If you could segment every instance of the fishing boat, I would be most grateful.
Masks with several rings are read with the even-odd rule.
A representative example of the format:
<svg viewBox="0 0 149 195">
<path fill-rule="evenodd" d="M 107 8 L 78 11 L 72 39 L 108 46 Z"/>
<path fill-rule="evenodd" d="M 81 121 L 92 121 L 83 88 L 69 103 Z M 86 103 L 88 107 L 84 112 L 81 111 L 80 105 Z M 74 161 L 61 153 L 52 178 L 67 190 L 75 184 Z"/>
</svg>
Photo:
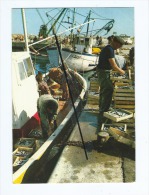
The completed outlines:
<svg viewBox="0 0 149 195">
<path fill-rule="evenodd" d="M 74 47 L 75 49 L 66 48 L 62 48 L 61 50 L 62 56 L 64 60 L 70 69 L 75 70 L 76 70 L 79 72 L 86 72 L 92 70 L 96 67 L 97 63 L 98 63 L 99 53 L 93 54 L 92 47 L 93 38 L 91 37 L 82 37 L 78 36 L 73 42 L 74 43 Z M 56 48 L 52 48 L 47 49 L 47 52 L 49 56 L 49 60 L 54 50 L 55 49 L 55 54 L 57 49 L 56 47 L 55 47 Z M 98 53 L 100 50 L 101 49 L 98 49 Z"/>
<path fill-rule="evenodd" d="M 107 34 L 111 29 L 113 27 L 114 21 L 113 19 L 106 19 L 110 21 L 101 28 L 95 29 L 94 28 L 94 23 L 99 21 L 97 20 L 102 18 L 97 18 L 97 14 L 92 10 L 89 10 L 89 12 L 82 23 L 83 24 L 76 25 L 78 21 L 75 21 L 76 15 L 81 15 L 75 10 L 77 9 L 70 9 L 66 8 L 61 10 L 57 18 L 53 20 L 52 16 L 48 13 L 46 13 L 49 18 L 51 23 L 51 27 L 48 31 L 47 34 L 51 32 L 53 27 L 55 27 L 57 23 L 59 24 L 57 28 L 56 27 L 57 34 L 59 34 L 58 30 L 61 25 L 64 26 L 63 23 L 70 25 L 68 27 L 66 26 L 67 30 L 70 31 L 70 35 L 67 38 L 67 43 L 69 44 L 62 44 L 61 50 L 62 56 L 68 67 L 79 72 L 84 72 L 92 70 L 97 66 L 99 54 L 101 50 L 99 46 L 99 42 L 98 38 L 102 38 L 97 35 L 103 31 L 107 32 L 104 34 Z M 48 47 L 47 52 L 50 59 L 51 53 L 51 49 L 53 54 L 53 48 Z M 83 28 L 86 24 L 87 28 L 84 33 Z M 72 14 L 72 20 L 71 18 L 70 14 Z M 79 16 L 79 21 L 82 21 L 81 20 Z M 91 16 L 92 13 L 95 16 Z M 92 22 L 92 26 L 91 28 L 91 24 Z M 51 9 L 50 14 L 52 11 Z M 76 30 L 76 32 L 73 31 Z M 70 27 L 71 24 L 71 29 Z"/>
<path fill-rule="evenodd" d="M 72 106 L 71 101 L 65 101 L 59 100 L 59 110 L 57 120 L 57 127 L 54 131 L 44 143 L 43 141 L 41 147 L 38 148 L 37 143 L 38 142 L 43 140 L 38 137 L 30 137 L 30 132 L 36 129 L 40 130 L 40 119 L 37 112 L 37 100 L 39 96 L 37 83 L 35 77 L 35 73 L 30 55 L 28 52 L 12 52 L 12 59 L 13 65 L 12 69 L 13 81 L 13 150 L 14 148 L 13 157 L 13 166 L 14 170 L 13 177 L 13 183 L 21 183 L 28 182 L 32 177 L 40 169 L 40 165 L 45 163 L 47 158 L 55 144 L 66 139 L 70 135 L 71 131 L 74 126 L 76 122 L 74 111 Z M 85 95 L 87 88 L 86 82 L 84 78 L 77 73 L 70 70 L 73 76 L 73 80 L 76 79 L 75 85 L 77 85 L 77 91 L 74 97 L 74 104 L 77 111 L 78 117 L 80 113 L 84 104 L 83 99 Z M 21 147 L 25 147 L 27 151 L 31 151 L 32 155 L 28 159 L 19 157 L 17 157 L 16 152 Z M 19 145 L 23 139 L 23 141 L 27 140 L 27 142 L 31 141 L 35 144 L 31 147 Z M 22 162 L 18 163 L 17 164 L 17 160 Z M 58 91 L 56 95 L 58 97 Z"/>
<path fill-rule="evenodd" d="M 40 118 L 37 111 L 37 101 L 40 95 L 37 84 L 35 71 L 28 46 L 28 44 L 26 41 L 26 51 L 16 52 L 12 52 L 12 76 L 13 80 L 12 87 L 12 125 L 13 147 L 13 153 L 12 157 L 13 165 L 13 184 L 26 183 L 31 183 L 35 180 L 33 179 L 38 177 L 39 172 L 42 171 L 42 167 L 49 162 L 52 158 L 52 156 L 62 151 L 62 147 L 55 149 L 55 145 L 60 142 L 62 143 L 67 140 L 72 130 L 76 123 L 77 119 L 81 112 L 86 102 L 85 100 L 85 96 L 87 89 L 87 84 L 84 78 L 79 74 L 70 69 L 68 70 L 72 78 L 71 87 L 73 90 L 73 98 L 71 95 L 71 99 L 65 100 L 60 99 L 62 94 L 62 90 L 55 86 L 51 86 L 54 91 L 53 97 L 58 100 L 58 113 L 57 118 L 51 126 L 53 125 L 53 131 L 49 135 L 48 139 L 42 139 L 41 133 Z M 23 8 L 22 10 L 23 22 L 24 26 L 24 30 L 26 33 L 25 17 Z M 71 90 L 68 91 L 71 93 Z"/>
<path fill-rule="evenodd" d="M 77 36 L 75 40 L 73 41 L 74 47 L 76 49 L 68 48 L 65 47 L 61 49 L 62 56 L 69 69 L 75 70 L 82 73 L 85 72 L 95 69 L 98 63 L 101 49 L 95 45 L 95 37 L 83 37 Z M 60 60 L 51 59 L 51 56 L 56 56 L 57 52 L 58 54 L 57 47 L 52 47 L 48 49 L 47 48 L 48 57 L 49 55 L 49 60 L 51 64 L 56 66 L 59 64 Z M 117 55 L 116 53 L 115 58 L 117 63 L 120 68 L 121 68 L 125 67 L 126 61 L 124 57 L 121 55 Z"/>
</svg>

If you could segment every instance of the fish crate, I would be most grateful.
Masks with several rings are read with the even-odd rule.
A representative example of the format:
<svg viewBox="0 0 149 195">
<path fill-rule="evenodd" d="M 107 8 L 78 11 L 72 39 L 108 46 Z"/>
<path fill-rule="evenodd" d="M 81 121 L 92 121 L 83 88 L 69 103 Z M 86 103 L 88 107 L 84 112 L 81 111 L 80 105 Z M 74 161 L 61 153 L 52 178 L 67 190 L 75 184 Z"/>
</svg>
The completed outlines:
<svg viewBox="0 0 149 195">
<path fill-rule="evenodd" d="M 24 159 L 21 157 L 17 157 L 14 162 L 13 165 L 13 172 L 17 171 L 17 170 L 25 164 L 28 160 L 29 159 Z"/>
<path fill-rule="evenodd" d="M 127 125 L 127 127 L 131 128 L 135 128 L 135 118 L 134 117 L 129 119 L 128 119 L 115 123 L 113 120 L 112 124 L 117 125 L 118 124 L 122 124 L 120 125 L 125 124 Z"/>
<path fill-rule="evenodd" d="M 132 82 L 131 75 L 131 70 L 129 70 L 125 71 L 125 74 L 123 75 L 122 76 L 119 72 L 115 71 L 111 71 L 110 74 L 110 79 L 113 81 L 118 81 L 130 83 Z"/>
<path fill-rule="evenodd" d="M 39 129 L 32 129 L 30 133 L 28 135 L 29 138 L 41 139 L 42 137 L 42 131 Z"/>
<path fill-rule="evenodd" d="M 114 107 L 114 108 L 119 109 L 124 109 L 134 112 L 135 110 L 135 94 L 134 87 L 132 86 L 119 86 L 115 88 L 113 93 Z"/>
<path fill-rule="evenodd" d="M 125 132 L 119 131 L 116 129 L 111 127 L 108 129 L 108 133 L 112 136 L 114 137 L 114 139 L 121 143 L 131 147 L 131 148 L 135 148 L 135 139 L 131 136 Z"/>
<path fill-rule="evenodd" d="M 112 120 L 113 121 L 118 122 L 126 119 L 131 118 L 133 117 L 133 113 L 127 110 L 121 109 L 112 109 L 106 112 L 104 112 L 104 117 L 105 117 Z"/>
<path fill-rule="evenodd" d="M 99 103 L 99 92 L 94 92 L 90 91 L 88 92 L 88 96 L 87 103 L 89 104 L 98 105 Z"/>
<path fill-rule="evenodd" d="M 107 133 L 110 127 L 114 128 L 118 131 L 126 132 L 127 128 L 127 125 L 125 124 L 107 124 L 103 123 L 101 129 L 101 131 L 107 131 Z"/>
<path fill-rule="evenodd" d="M 13 152 L 13 158 L 18 157 L 22 157 L 22 159 L 24 159 L 28 158 L 33 154 L 34 150 L 33 148 L 19 147 Z"/>
<path fill-rule="evenodd" d="M 19 147 L 33 148 L 35 145 L 35 138 L 21 138 L 14 144 L 14 148 L 17 149 Z"/>
<path fill-rule="evenodd" d="M 90 83 L 89 90 L 92 91 L 99 92 L 99 86 L 98 79 L 96 78 L 92 78 L 90 79 Z"/>
</svg>

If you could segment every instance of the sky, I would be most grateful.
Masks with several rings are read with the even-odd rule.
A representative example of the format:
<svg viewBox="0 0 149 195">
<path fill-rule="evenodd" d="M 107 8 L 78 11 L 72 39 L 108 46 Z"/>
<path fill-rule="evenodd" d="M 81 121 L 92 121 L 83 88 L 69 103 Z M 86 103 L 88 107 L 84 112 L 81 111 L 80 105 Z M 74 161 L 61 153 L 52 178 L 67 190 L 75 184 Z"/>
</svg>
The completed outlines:
<svg viewBox="0 0 149 195">
<path fill-rule="evenodd" d="M 93 29 L 99 29 L 103 27 L 110 20 L 103 20 L 103 19 L 109 19 L 114 19 L 115 21 L 114 25 L 110 32 L 106 35 L 108 36 L 114 33 L 116 31 L 117 35 L 124 34 L 125 34 L 129 36 L 134 36 L 134 8 L 132 7 L 93 7 L 92 10 L 93 11 L 97 14 L 98 14 L 98 17 L 102 19 L 102 20 L 98 20 L 98 18 L 96 21 L 95 23 L 90 23 L 90 28 Z M 48 23 L 49 21 L 48 17 L 46 16 L 46 12 L 50 10 L 50 6 L 48 10 L 48 8 L 42 9 L 38 8 L 38 13 L 36 7 L 35 9 L 31 8 L 27 9 L 23 9 L 25 10 L 26 21 L 28 34 L 31 34 L 38 35 L 41 24 Z M 21 13 L 21 9 L 17 8 L 18 9 L 12 9 L 12 34 L 23 34 L 22 19 Z M 85 18 L 89 12 L 89 8 L 76 8 L 76 11 L 82 15 L 80 15 L 76 14 L 76 21 L 80 22 L 79 24 L 84 22 Z M 69 12 L 68 11 L 64 20 L 66 22 L 66 18 L 70 17 L 71 19 L 71 13 Z M 56 9 L 54 14 L 54 12 L 47 12 L 54 17 L 57 11 Z M 95 18 L 97 15 L 93 13 L 91 16 Z M 61 32 L 65 31 L 63 27 L 60 28 Z M 105 34 L 107 32 L 103 32 L 102 31 L 101 36 Z M 63 25 L 70 27 L 70 24 L 69 26 L 63 23 Z M 48 24 L 48 28 L 50 28 L 50 24 Z"/>
</svg>

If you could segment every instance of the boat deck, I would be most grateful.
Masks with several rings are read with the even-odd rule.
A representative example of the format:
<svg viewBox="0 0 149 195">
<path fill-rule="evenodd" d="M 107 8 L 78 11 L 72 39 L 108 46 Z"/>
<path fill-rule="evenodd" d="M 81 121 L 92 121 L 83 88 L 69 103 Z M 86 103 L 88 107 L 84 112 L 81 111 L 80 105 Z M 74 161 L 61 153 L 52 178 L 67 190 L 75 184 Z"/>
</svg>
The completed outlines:
<svg viewBox="0 0 149 195">
<path fill-rule="evenodd" d="M 96 136 L 97 122 L 98 108 L 92 105 L 92 107 L 87 104 L 84 109 L 79 118 L 79 121 L 85 144 L 88 158 L 87 161 L 85 154 L 84 149 L 77 144 L 81 139 L 77 123 L 68 141 L 74 143 L 76 142 L 76 145 L 71 144 L 66 146 L 65 147 L 52 173 L 49 177 L 47 183 L 102 183 L 135 182 L 135 153 L 133 149 L 129 148 L 129 152 L 127 147 L 118 143 L 112 139 L 107 142 L 104 147 L 97 147 L 96 143 L 97 134 Z"/>
</svg>

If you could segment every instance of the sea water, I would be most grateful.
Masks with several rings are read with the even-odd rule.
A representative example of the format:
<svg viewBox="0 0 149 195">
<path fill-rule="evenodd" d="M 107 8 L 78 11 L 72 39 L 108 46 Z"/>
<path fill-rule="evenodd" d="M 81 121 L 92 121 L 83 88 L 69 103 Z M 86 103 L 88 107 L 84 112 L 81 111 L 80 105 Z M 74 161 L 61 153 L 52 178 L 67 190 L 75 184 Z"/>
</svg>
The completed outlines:
<svg viewBox="0 0 149 195">
<path fill-rule="evenodd" d="M 49 60 L 49 63 L 45 62 L 44 59 L 41 63 L 41 60 L 39 63 L 37 59 L 35 64 L 35 62 L 33 62 L 35 70 L 35 73 L 38 74 L 38 72 L 42 72 L 40 73 L 44 74 L 49 72 L 51 68 L 56 67 L 52 65 L 51 65 Z M 91 78 L 93 74 L 94 76 L 95 71 L 93 70 L 86 72 L 81 72 L 80 75 L 84 77 L 84 78 L 87 82 L 87 85 L 89 89 L 90 76 Z"/>
</svg>

